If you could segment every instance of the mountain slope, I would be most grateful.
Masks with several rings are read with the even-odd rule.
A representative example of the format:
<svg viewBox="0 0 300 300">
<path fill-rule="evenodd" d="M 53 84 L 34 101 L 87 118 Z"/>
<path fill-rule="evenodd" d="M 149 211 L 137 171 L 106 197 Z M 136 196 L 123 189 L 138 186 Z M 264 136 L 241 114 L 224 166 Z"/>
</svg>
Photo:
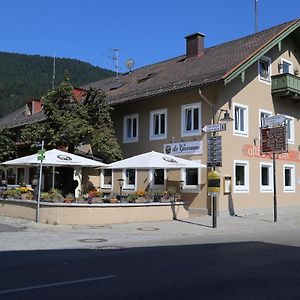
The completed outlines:
<svg viewBox="0 0 300 300">
<path fill-rule="evenodd" d="M 53 64 L 53 58 L 35 55 L 29 55 L 12 53 L 0 52 L 0 118 L 19 108 L 26 103 L 29 98 L 39 98 L 49 90 L 52 86 Z M 65 71 L 67 70 L 72 84 L 78 87 L 87 83 L 109 77 L 114 75 L 113 71 L 106 70 L 78 60 L 65 58 L 56 58 L 56 73 L 55 84 L 60 83 L 63 79 Z"/>
</svg>

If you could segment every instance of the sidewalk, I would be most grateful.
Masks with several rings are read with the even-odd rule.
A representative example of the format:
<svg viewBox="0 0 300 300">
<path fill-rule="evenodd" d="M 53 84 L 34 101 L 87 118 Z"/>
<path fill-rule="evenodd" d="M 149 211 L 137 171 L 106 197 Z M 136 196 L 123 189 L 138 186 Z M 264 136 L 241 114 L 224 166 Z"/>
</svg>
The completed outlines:
<svg viewBox="0 0 300 300">
<path fill-rule="evenodd" d="M 114 249 L 122 249 L 132 247 L 142 247 L 168 245 L 215 243 L 243 241 L 260 241 L 300 246 L 300 207 L 286 207 L 278 209 L 278 223 L 273 223 L 273 209 L 266 209 L 258 211 L 252 211 L 243 216 L 226 216 L 222 215 L 218 217 L 218 228 L 212 228 L 212 216 L 204 216 L 182 220 L 106 225 L 99 226 L 67 225 L 59 225 L 39 224 L 31 221 L 0 216 L 0 223 L 5 225 L 14 226 L 15 231 L 13 233 L 11 226 L 9 231 L 0 232 L 0 251 L 15 250 L 69 249 L 95 249 L 99 250 Z"/>
</svg>

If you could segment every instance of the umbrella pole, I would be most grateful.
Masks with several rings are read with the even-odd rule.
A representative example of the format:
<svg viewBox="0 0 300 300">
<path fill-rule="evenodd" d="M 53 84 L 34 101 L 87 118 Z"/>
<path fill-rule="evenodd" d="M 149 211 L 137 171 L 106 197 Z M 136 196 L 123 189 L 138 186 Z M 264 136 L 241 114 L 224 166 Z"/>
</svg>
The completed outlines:
<svg viewBox="0 0 300 300">
<path fill-rule="evenodd" d="M 56 188 L 55 187 L 55 166 L 53 166 L 52 173 L 53 171 L 52 178 L 52 189 Z"/>
</svg>

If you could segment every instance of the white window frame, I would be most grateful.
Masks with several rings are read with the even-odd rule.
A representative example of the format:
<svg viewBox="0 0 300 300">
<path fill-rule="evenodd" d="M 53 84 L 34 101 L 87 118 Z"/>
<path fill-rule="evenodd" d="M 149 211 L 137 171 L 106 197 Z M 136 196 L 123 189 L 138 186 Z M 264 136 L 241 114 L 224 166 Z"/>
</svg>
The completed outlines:
<svg viewBox="0 0 300 300">
<path fill-rule="evenodd" d="M 290 65 L 289 72 L 286 74 L 293 74 L 293 70 L 294 70 L 293 66 L 293 62 L 288 60 L 284 58 L 281 58 L 281 61 L 282 67 L 280 71 L 281 74 L 283 74 L 283 63 L 286 63 Z"/>
<path fill-rule="evenodd" d="M 233 169 L 234 178 L 233 176 L 234 183 L 234 192 L 237 193 L 249 193 L 249 161 L 241 160 L 234 160 Z M 245 180 L 245 184 L 243 185 L 236 185 L 236 167 L 237 165 L 241 165 L 244 166 L 244 172 L 245 172 L 244 176 Z"/>
<path fill-rule="evenodd" d="M 100 185 L 101 189 L 106 189 L 113 190 L 113 189 L 114 173 L 112 169 L 111 168 L 112 176 L 112 182 L 109 186 L 109 184 L 105 184 L 104 181 L 104 174 L 105 170 L 103 169 L 102 168 L 100 175 Z"/>
<path fill-rule="evenodd" d="M 201 130 L 202 132 L 201 125 L 201 117 L 202 113 L 201 106 L 201 102 L 196 102 L 198 103 L 194 103 L 183 105 L 181 107 L 181 136 L 183 137 L 188 136 L 192 136 L 201 135 Z M 199 128 L 195 130 L 195 129 L 190 130 L 186 130 L 186 109 L 195 109 L 198 108 L 199 113 L 198 118 L 198 122 L 199 122 L 198 126 Z M 192 117 L 193 119 L 193 115 L 192 113 Z"/>
<path fill-rule="evenodd" d="M 259 113 L 258 120 L 259 128 L 263 127 L 263 124 L 261 122 L 261 115 L 264 114 L 268 114 L 266 115 L 271 116 L 273 115 L 272 112 L 264 109 L 259 109 Z"/>
<path fill-rule="evenodd" d="M 273 165 L 272 163 L 264 162 L 260 162 L 260 192 L 266 193 L 269 192 L 273 192 Z M 262 185 L 262 169 L 263 167 L 267 167 L 268 168 L 268 172 L 269 180 L 268 185 Z"/>
<path fill-rule="evenodd" d="M 122 178 L 124 181 L 123 190 L 132 190 L 136 191 L 137 183 L 137 169 L 132 168 L 128 168 L 126 169 L 122 169 Z M 126 184 L 126 170 L 129 169 L 134 169 L 135 171 L 135 183 L 133 184 Z"/>
<path fill-rule="evenodd" d="M 285 164 L 283 166 L 283 182 L 284 192 L 294 192 L 296 191 L 295 184 L 295 165 Z M 286 186 L 285 179 L 285 171 L 286 169 L 290 169 L 291 171 L 291 186 Z"/>
<path fill-rule="evenodd" d="M 264 56 L 258 59 L 258 79 L 259 81 L 269 85 L 271 84 L 271 78 L 272 74 L 271 69 L 271 64 L 272 62 L 270 57 Z M 260 76 L 260 61 L 264 61 L 268 62 L 268 75 L 269 73 L 268 79 L 264 79 L 264 78 Z"/>
<path fill-rule="evenodd" d="M 160 109 L 158 110 L 150 111 L 150 132 L 149 137 L 150 135 L 150 140 L 157 140 L 166 139 L 167 137 L 167 109 Z M 160 134 L 155 134 L 154 131 L 154 121 L 153 119 L 155 115 L 159 115 L 159 129 L 161 129 L 161 127 L 160 116 L 164 114 L 165 116 L 165 132 L 164 134 L 158 133 Z"/>
<path fill-rule="evenodd" d="M 167 175 L 167 171 L 168 170 L 164 169 L 164 184 L 162 185 L 158 185 L 154 184 L 154 170 L 157 169 L 163 169 L 161 168 L 156 168 L 154 169 L 150 169 L 149 172 L 149 176 L 150 188 L 153 189 L 164 189 L 164 191 L 166 187 Z"/>
<path fill-rule="evenodd" d="M 138 142 L 139 126 L 139 115 L 137 114 L 131 114 L 129 115 L 125 115 L 123 118 L 123 143 L 127 143 Z M 127 129 L 126 124 L 127 126 L 127 121 L 128 119 L 132 119 L 130 120 L 136 119 L 136 137 L 127 137 Z"/>
<path fill-rule="evenodd" d="M 201 168 L 198 168 L 198 181 L 197 185 L 186 185 L 186 180 L 185 182 L 186 176 L 186 170 L 189 169 L 195 169 L 193 168 L 182 168 L 180 174 L 180 180 L 184 181 L 183 182 L 182 191 L 184 191 L 186 193 L 193 193 L 197 192 L 198 193 L 200 192 L 201 178 Z M 201 165 L 201 160 L 192 160 L 198 163 L 199 161 Z"/>
<path fill-rule="evenodd" d="M 290 144 L 294 144 L 295 142 L 295 134 L 294 117 L 293 117 L 286 115 L 282 115 L 288 120 L 286 121 L 290 121 L 290 138 L 287 138 L 287 142 Z M 288 126 L 287 129 L 289 128 Z"/>
<path fill-rule="evenodd" d="M 249 110 L 247 105 L 245 105 L 237 103 L 233 103 L 233 110 L 232 114 L 234 117 L 233 131 L 234 135 L 246 137 L 248 137 L 248 118 Z M 237 107 L 245 111 L 244 118 L 244 131 L 238 130 L 235 129 L 235 121 L 236 123 L 235 116 L 235 111 L 236 107 Z"/>
</svg>

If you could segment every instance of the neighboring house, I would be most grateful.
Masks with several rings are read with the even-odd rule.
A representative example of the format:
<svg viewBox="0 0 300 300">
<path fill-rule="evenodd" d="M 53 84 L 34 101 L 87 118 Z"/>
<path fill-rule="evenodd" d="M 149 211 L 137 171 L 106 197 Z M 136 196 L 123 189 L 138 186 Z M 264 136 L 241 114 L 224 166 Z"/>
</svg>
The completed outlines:
<svg viewBox="0 0 300 300">
<path fill-rule="evenodd" d="M 153 150 L 161 152 L 167 150 L 176 155 L 180 155 L 180 147 L 187 154 L 182 157 L 207 163 L 207 134 L 201 130 L 204 125 L 218 122 L 224 111 L 228 111 L 234 121 L 227 124 L 227 130 L 218 133 L 222 138 L 223 165 L 219 168 L 222 186 L 219 198 L 219 209 L 229 209 L 233 214 L 235 209 L 262 207 L 271 207 L 273 202 L 273 178 L 272 161 L 269 157 L 260 155 L 260 130 L 262 117 L 279 114 L 286 116 L 288 124 L 287 128 L 289 154 L 281 155 L 277 162 L 277 189 L 279 205 L 300 205 L 300 200 L 297 194 L 300 188 L 300 125 L 299 121 L 300 105 L 300 79 L 299 75 L 300 49 L 300 20 L 298 19 L 252 35 L 209 48 L 204 47 L 204 34 L 197 33 L 186 37 L 186 54 L 169 60 L 141 68 L 120 76 L 118 80 L 112 78 L 95 82 L 88 85 L 104 90 L 114 108 L 113 118 L 118 139 L 125 157 Z M 183 182 L 182 191 L 191 208 L 205 210 L 210 208 L 210 202 L 207 196 L 207 170 L 182 170 L 179 174 L 165 170 L 139 171 L 133 169 L 116 172 L 104 171 L 101 177 L 101 185 L 104 190 L 119 190 L 117 179 L 125 179 L 124 191 L 129 191 L 143 188 L 156 189 L 164 189 L 171 185 L 178 186 L 179 175 Z M 225 176 L 231 178 L 232 193 L 224 194 L 223 180 Z M 152 178 L 155 184 L 149 184 Z"/>
</svg>

